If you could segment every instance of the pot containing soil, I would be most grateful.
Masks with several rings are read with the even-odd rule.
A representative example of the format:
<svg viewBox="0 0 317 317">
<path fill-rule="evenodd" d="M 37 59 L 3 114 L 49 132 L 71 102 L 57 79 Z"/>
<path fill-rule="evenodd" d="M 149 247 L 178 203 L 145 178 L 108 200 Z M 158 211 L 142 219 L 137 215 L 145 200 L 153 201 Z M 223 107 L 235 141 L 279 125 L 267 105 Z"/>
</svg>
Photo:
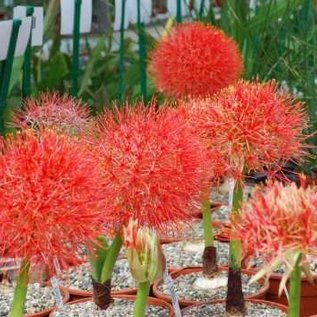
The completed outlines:
<svg viewBox="0 0 317 317">
<path fill-rule="evenodd" d="M 71 302 L 66 305 L 59 311 L 55 310 L 51 312 L 50 317 L 65 317 L 88 316 L 109 317 L 107 316 L 116 317 L 133 317 L 133 312 L 134 302 L 136 297 L 132 295 L 114 295 L 112 298 L 112 302 L 107 310 L 100 310 L 95 304 L 91 298 L 87 298 Z M 148 299 L 148 305 L 146 313 L 147 316 L 166 317 L 173 317 L 173 309 L 171 305 L 159 299 L 150 297 Z"/>
<path fill-rule="evenodd" d="M 271 302 L 264 300 L 258 300 L 246 299 L 246 305 L 247 313 L 245 317 L 263 316 L 278 317 L 287 317 L 287 307 L 283 305 L 276 303 Z M 221 316 L 225 316 L 225 301 L 219 301 L 221 302 L 207 303 L 196 305 L 188 306 L 182 310 L 183 317 L 188 317 Z"/>
<path fill-rule="evenodd" d="M 186 306 L 208 302 L 217 302 L 223 300 L 225 300 L 227 291 L 227 284 L 228 268 L 220 267 L 217 275 L 212 279 L 210 284 L 201 286 L 204 284 L 202 272 L 202 268 L 185 268 L 181 270 L 173 272 L 171 276 L 173 280 L 176 293 L 178 296 L 179 302 L 182 307 L 186 307 Z M 250 299 L 265 299 L 269 284 L 264 278 L 255 283 L 248 285 L 248 283 L 253 273 L 246 270 L 242 270 L 242 284 L 245 298 Z M 171 302 L 171 298 L 169 295 L 168 287 L 161 280 L 153 284 L 153 293 L 159 298 L 166 301 Z"/>
</svg>

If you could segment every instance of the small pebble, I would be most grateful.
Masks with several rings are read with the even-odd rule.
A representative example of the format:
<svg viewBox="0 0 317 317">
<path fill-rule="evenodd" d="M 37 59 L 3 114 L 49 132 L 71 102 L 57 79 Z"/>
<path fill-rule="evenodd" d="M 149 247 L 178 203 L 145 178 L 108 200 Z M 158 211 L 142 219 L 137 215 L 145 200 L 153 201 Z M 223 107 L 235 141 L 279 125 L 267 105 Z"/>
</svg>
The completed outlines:
<svg viewBox="0 0 317 317">
<path fill-rule="evenodd" d="M 187 309 L 183 312 L 183 317 L 208 317 L 212 316 L 217 317 L 221 317 L 225 316 L 225 304 L 218 303 L 220 304 L 205 304 L 197 306 Z M 265 304 L 256 304 L 248 302 L 246 303 L 247 309 L 247 313 L 244 317 L 286 317 L 287 314 L 280 310 L 272 306 L 269 306 Z"/>
<path fill-rule="evenodd" d="M 134 301 L 129 301 L 122 299 L 114 299 L 114 300 L 110 307 L 106 310 L 100 310 L 92 301 L 88 301 L 83 303 L 71 305 L 65 305 L 61 311 L 53 313 L 53 317 L 116 317 L 129 317 L 133 316 Z M 150 317 L 168 317 L 169 312 L 166 308 L 158 306 L 151 305 L 146 308 L 145 316 Z"/>
</svg>

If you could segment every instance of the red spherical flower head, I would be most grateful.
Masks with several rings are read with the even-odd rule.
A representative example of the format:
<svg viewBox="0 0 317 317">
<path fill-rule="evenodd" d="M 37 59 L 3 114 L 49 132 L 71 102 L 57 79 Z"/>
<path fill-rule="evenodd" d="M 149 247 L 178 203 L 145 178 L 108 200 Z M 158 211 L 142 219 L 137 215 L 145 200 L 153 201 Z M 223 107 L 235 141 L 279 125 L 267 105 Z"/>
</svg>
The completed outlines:
<svg viewBox="0 0 317 317">
<path fill-rule="evenodd" d="M 299 254 L 308 255 L 317 255 L 317 196 L 316 188 L 299 188 L 293 183 L 286 186 L 278 182 L 270 184 L 263 189 L 258 189 L 253 196 L 243 208 L 239 221 L 236 225 L 236 233 L 243 243 L 244 249 L 247 253 L 255 254 L 257 252 L 267 260 L 272 263 L 278 264 L 284 262 L 288 267 L 293 262 L 292 259 Z"/>
<path fill-rule="evenodd" d="M 243 62 L 236 43 L 221 30 L 213 26 L 194 22 L 177 25 L 168 36 L 162 38 L 153 51 L 150 56 L 149 71 L 153 78 L 158 89 L 167 94 L 175 97 L 198 96 L 204 96 L 211 95 L 223 88 L 235 82 L 239 78 L 242 73 L 243 67 Z"/>
<path fill-rule="evenodd" d="M 0 170 L 0 257 L 23 258 L 34 264 L 46 263 L 53 273 L 53 262 L 56 257 L 62 267 L 66 267 L 70 264 L 78 263 L 81 259 L 80 255 L 80 248 L 89 240 L 96 237 L 100 233 L 99 228 L 102 214 L 100 210 L 101 196 L 101 179 L 99 173 L 98 165 L 83 145 L 72 138 L 50 131 L 44 131 L 39 135 L 29 129 L 17 135 L 4 141 L 1 147 Z"/>
<path fill-rule="evenodd" d="M 53 128 L 61 132 L 72 135 L 82 134 L 88 128 L 90 121 L 90 112 L 88 106 L 83 105 L 78 101 L 67 95 L 63 95 L 61 96 L 56 93 L 43 93 L 36 99 L 27 99 L 24 104 L 24 109 L 18 112 L 14 115 L 13 122 L 14 126 L 22 129 L 30 127 L 31 128 Z"/>
<path fill-rule="evenodd" d="M 188 124 L 178 112 L 164 107 L 157 112 L 153 105 L 146 106 L 141 104 L 132 108 L 128 106 L 114 112 L 108 112 L 100 119 L 100 136 L 101 142 L 99 149 L 101 163 L 106 185 L 104 191 L 104 195 L 113 205 L 113 218 L 118 220 L 115 225 L 118 229 L 127 224 L 130 218 L 135 219 L 139 225 L 157 229 L 164 229 L 169 225 L 184 221 L 189 217 L 192 209 L 198 208 L 202 188 L 207 180 L 205 166 L 204 151 L 198 139 L 192 136 Z"/>
<path fill-rule="evenodd" d="M 279 166 L 281 162 L 302 157 L 305 152 L 304 140 L 308 137 L 303 132 L 308 126 L 308 121 L 304 105 L 300 102 L 294 100 L 291 96 L 278 93 L 275 82 L 270 82 L 262 84 L 257 82 L 253 83 L 241 81 L 235 85 L 224 89 L 212 99 L 193 101 L 197 107 L 204 109 L 205 114 L 200 117 L 200 126 L 210 146 L 219 152 L 230 167 L 228 175 L 235 178 L 241 177 L 243 171 L 261 170 L 265 167 Z"/>
</svg>

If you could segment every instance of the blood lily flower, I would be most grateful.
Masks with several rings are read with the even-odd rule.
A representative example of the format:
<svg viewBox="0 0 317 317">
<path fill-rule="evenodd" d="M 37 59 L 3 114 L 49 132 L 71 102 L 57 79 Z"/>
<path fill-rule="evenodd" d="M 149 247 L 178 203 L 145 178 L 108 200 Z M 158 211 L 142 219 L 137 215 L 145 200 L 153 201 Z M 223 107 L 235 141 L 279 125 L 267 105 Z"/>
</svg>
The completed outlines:
<svg viewBox="0 0 317 317">
<path fill-rule="evenodd" d="M 161 39 L 153 51 L 150 56 L 149 71 L 158 89 L 164 93 L 176 97 L 183 97 L 190 96 L 201 97 L 211 95 L 217 92 L 221 89 L 237 81 L 242 73 L 243 66 L 243 62 L 237 46 L 235 42 L 221 30 L 213 26 L 195 22 L 179 24 L 166 36 Z"/>
<path fill-rule="evenodd" d="M 283 264 L 285 269 L 284 275 L 280 285 L 280 294 L 284 288 L 286 282 L 290 277 L 290 303 L 289 316 L 299 316 L 299 293 L 294 293 L 293 287 L 297 288 L 300 283 L 300 271 L 303 270 L 307 275 L 310 280 L 312 280 L 312 276 L 309 265 L 306 258 L 307 254 L 317 256 L 317 199 L 316 188 L 308 187 L 307 189 L 299 188 L 293 183 L 286 186 L 278 182 L 270 184 L 266 187 L 258 189 L 252 199 L 243 207 L 241 215 L 236 225 L 236 234 L 241 238 L 246 253 L 250 255 L 257 253 L 267 260 L 268 264 L 264 266 L 252 280 L 255 280 L 266 274 L 270 274 L 275 268 Z"/>
<path fill-rule="evenodd" d="M 219 152 L 230 168 L 227 172 L 227 176 L 236 179 L 240 179 L 243 172 L 260 171 L 265 167 L 279 167 L 281 162 L 296 158 L 301 158 L 305 153 L 304 141 L 307 137 L 303 132 L 308 126 L 308 119 L 304 105 L 288 94 L 280 94 L 274 81 L 263 83 L 241 81 L 235 85 L 224 89 L 213 98 L 193 101 L 192 107 L 197 107 L 205 109 L 205 114 L 201 116 L 201 128 L 211 148 Z"/>
<path fill-rule="evenodd" d="M 100 231 L 101 215 L 100 196 L 101 180 L 95 159 L 89 153 L 82 144 L 71 138 L 52 131 L 43 131 L 40 135 L 31 130 L 26 130 L 13 137 L 4 138 L 1 144 L 0 173 L 0 257 L 23 259 L 15 298 L 12 308 L 11 316 L 22 316 L 28 278 L 30 267 L 40 264 L 45 264 L 48 268 L 49 274 L 54 275 L 54 261 L 58 260 L 61 268 L 66 268 L 83 260 L 79 251 L 87 241 L 96 237 Z"/>
<path fill-rule="evenodd" d="M 127 105 L 120 109 L 109 110 L 100 118 L 97 133 L 99 137 L 95 145 L 95 149 L 98 154 L 101 170 L 105 185 L 103 189 L 105 199 L 110 205 L 112 220 L 108 224 L 115 232 L 116 236 L 110 247 L 97 246 L 96 251 L 91 260 L 94 281 L 96 291 L 94 295 L 95 303 L 102 309 L 107 309 L 111 301 L 110 292 L 111 274 L 122 244 L 122 234 L 123 228 L 128 226 L 131 218 L 138 222 L 138 226 L 160 231 L 168 235 L 177 232 L 176 228 L 181 222 L 185 222 L 191 219 L 192 213 L 198 208 L 203 189 L 207 187 L 208 175 L 205 168 L 207 159 L 205 152 L 198 138 L 192 135 L 188 123 L 177 110 L 165 107 L 156 112 L 155 105 L 138 104 L 133 107 Z"/>
<path fill-rule="evenodd" d="M 127 106 L 122 109 L 107 113 L 101 118 L 99 133 L 101 141 L 98 150 L 100 157 L 103 173 L 106 180 L 105 194 L 115 193 L 115 197 L 107 197 L 107 201 L 113 201 L 113 217 L 118 220 L 116 224 L 119 231 L 122 225 L 126 225 L 131 218 L 137 220 L 139 225 L 165 231 L 168 226 L 173 226 L 191 217 L 191 212 L 198 208 L 201 197 L 201 190 L 208 181 L 208 175 L 206 167 L 206 152 L 197 137 L 193 136 L 189 128 L 189 123 L 174 109 L 163 107 L 157 112 L 153 105 L 146 106 L 141 104 L 131 108 Z"/>
<path fill-rule="evenodd" d="M 67 95 L 60 95 L 56 93 L 43 93 L 36 99 L 27 99 L 24 104 L 23 110 L 16 112 L 13 118 L 13 122 L 11 125 L 22 129 L 29 128 L 37 129 L 40 128 L 53 128 L 61 132 L 72 135 L 77 135 L 84 132 L 88 128 L 90 120 L 90 113 L 89 108 L 73 98 Z"/>
<path fill-rule="evenodd" d="M 300 159 L 305 153 L 304 141 L 306 137 L 303 132 L 308 125 L 306 112 L 303 104 L 295 100 L 290 95 L 278 93 L 275 82 L 264 83 L 240 81 L 234 85 L 225 88 L 213 97 L 191 101 L 189 107 L 198 108 L 202 114 L 197 119 L 209 147 L 217 151 L 229 167 L 226 172 L 227 177 L 232 178 L 235 184 L 232 196 L 232 214 L 238 216 L 243 198 L 243 178 L 246 173 L 252 171 L 260 171 L 266 168 L 270 170 L 279 169 L 281 162 L 293 159 Z M 241 280 L 241 262 L 240 241 L 232 238 L 230 244 L 230 252 L 229 277 L 226 310 L 228 315 L 244 314 L 245 310 Z"/>
</svg>

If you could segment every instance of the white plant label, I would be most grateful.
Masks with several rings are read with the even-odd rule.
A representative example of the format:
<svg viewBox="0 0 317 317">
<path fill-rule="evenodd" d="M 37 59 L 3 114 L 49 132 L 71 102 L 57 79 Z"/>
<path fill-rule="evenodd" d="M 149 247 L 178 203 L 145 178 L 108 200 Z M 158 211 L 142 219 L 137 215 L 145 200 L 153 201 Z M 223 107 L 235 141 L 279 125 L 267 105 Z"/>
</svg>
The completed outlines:
<svg viewBox="0 0 317 317">
<path fill-rule="evenodd" d="M 179 302 L 175 289 L 173 281 L 171 277 L 166 270 L 163 275 L 163 278 L 164 282 L 167 286 L 171 297 L 172 303 L 174 309 L 174 313 L 176 317 L 182 317 Z"/>
<path fill-rule="evenodd" d="M 25 17 L 27 18 L 22 18 L 22 23 L 19 30 L 19 33 L 16 46 L 15 55 L 16 57 L 21 56 L 24 54 L 30 38 L 31 33 L 32 21 L 32 17 Z"/>
<path fill-rule="evenodd" d="M 116 31 L 120 30 L 121 26 L 122 12 L 122 6 L 125 1 L 125 17 L 124 26 L 125 30 L 129 25 L 129 24 L 133 24 L 137 23 L 137 0 L 116 0 L 115 3 L 115 13 L 114 30 Z M 152 1 L 148 0 L 141 0 L 140 3 L 141 21 L 146 24 L 150 22 L 151 18 L 152 10 Z"/>
<path fill-rule="evenodd" d="M 33 21 L 32 26 L 32 40 L 31 44 L 33 47 L 38 46 L 42 46 L 43 42 L 43 36 L 44 12 L 43 7 L 34 7 Z M 26 17 L 26 13 L 27 7 L 25 6 L 18 6 L 14 8 L 14 17 L 17 18 L 22 18 Z"/>
<path fill-rule="evenodd" d="M 1 41 L 0 50 L 0 61 L 2 61 L 6 59 L 7 57 L 10 40 L 12 29 L 13 21 L 11 20 L 7 20 L 9 21 L 1 21 L 0 24 L 0 37 Z"/>
<path fill-rule="evenodd" d="M 230 179 L 228 180 L 229 194 L 229 201 L 228 201 L 230 209 L 232 209 L 233 205 L 233 198 L 235 185 L 235 181 L 234 179 Z"/>
<path fill-rule="evenodd" d="M 61 35 L 73 35 L 74 23 L 75 1 L 76 0 L 61 0 Z M 80 33 L 90 33 L 92 25 L 92 0 L 82 0 L 81 6 L 80 29 Z"/>
<path fill-rule="evenodd" d="M 63 307 L 64 303 L 63 302 L 63 298 L 60 289 L 58 279 L 56 277 L 52 277 L 51 280 L 52 288 L 55 299 L 56 305 L 58 309 L 61 309 Z"/>
</svg>

